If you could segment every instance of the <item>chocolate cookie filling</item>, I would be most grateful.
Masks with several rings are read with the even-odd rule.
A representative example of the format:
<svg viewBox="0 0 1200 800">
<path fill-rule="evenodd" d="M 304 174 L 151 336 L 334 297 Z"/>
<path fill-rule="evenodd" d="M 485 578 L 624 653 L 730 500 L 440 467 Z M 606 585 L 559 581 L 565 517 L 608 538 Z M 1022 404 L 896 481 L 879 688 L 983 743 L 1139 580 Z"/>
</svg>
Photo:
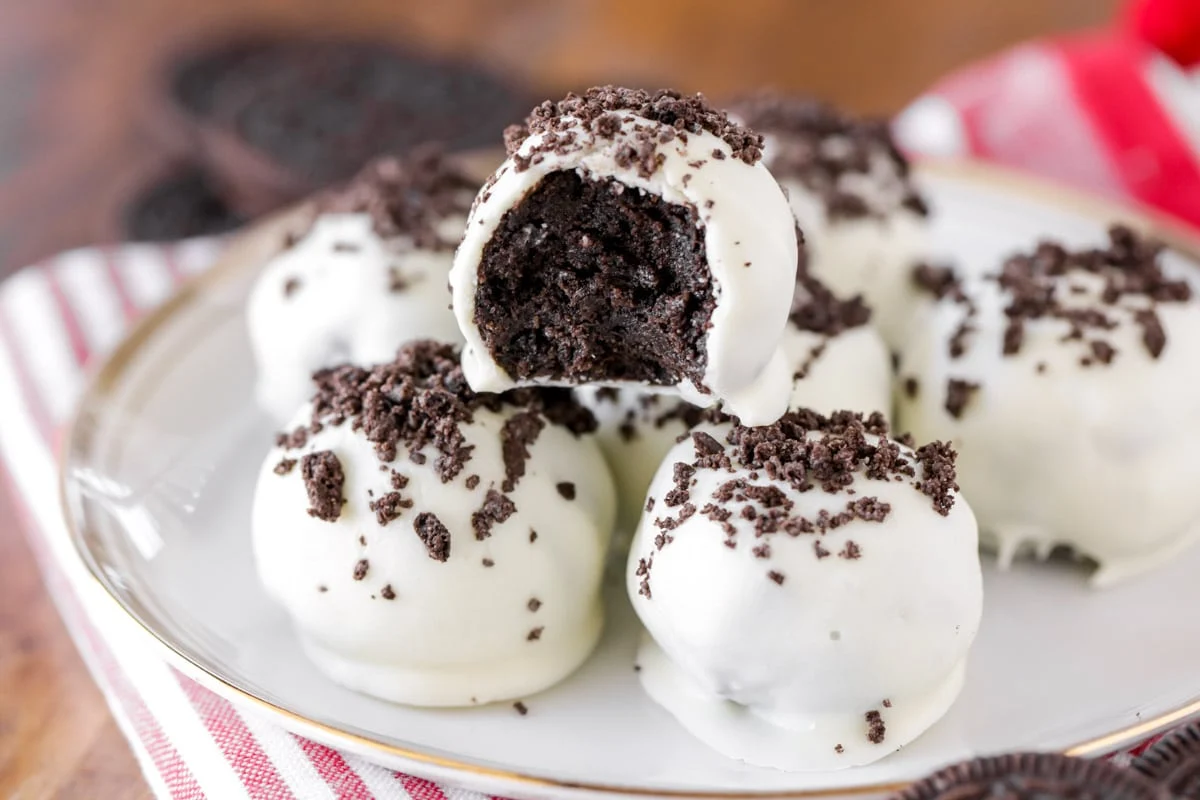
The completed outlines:
<svg viewBox="0 0 1200 800">
<path fill-rule="evenodd" d="M 704 338 L 716 303 L 705 251 L 704 235 L 694 208 L 669 203 L 656 196 L 629 189 L 614 179 L 592 180 L 572 171 L 552 172 L 516 206 L 507 212 L 485 249 L 478 271 L 475 321 L 494 360 L 515 379 L 554 378 L 580 383 L 592 381 L 632 381 L 671 386 L 687 378 L 701 388 L 707 360 Z"/>
<path fill-rule="evenodd" d="M 1172 794 L 1134 773 L 1100 760 L 1081 759 L 1046 753 L 1026 753 L 976 759 L 946 768 L 900 793 L 895 800 L 1167 800 Z"/>
</svg>

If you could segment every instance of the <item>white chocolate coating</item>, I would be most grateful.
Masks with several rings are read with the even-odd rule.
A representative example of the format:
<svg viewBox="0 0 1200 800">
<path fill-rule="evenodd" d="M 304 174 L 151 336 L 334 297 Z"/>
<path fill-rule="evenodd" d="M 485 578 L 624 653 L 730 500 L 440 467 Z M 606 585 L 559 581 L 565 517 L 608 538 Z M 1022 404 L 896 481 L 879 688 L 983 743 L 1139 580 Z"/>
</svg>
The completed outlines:
<svg viewBox="0 0 1200 800">
<path fill-rule="evenodd" d="M 473 455 L 457 478 L 444 484 L 432 468 L 437 452 L 430 446 L 425 465 L 416 465 L 403 453 L 388 466 L 410 479 L 402 493 L 416 504 L 381 526 L 367 502 L 391 490 L 390 472 L 383 471 L 371 444 L 348 424 L 327 425 L 300 450 L 272 450 L 261 470 L 253 508 L 253 542 L 259 577 L 269 594 L 287 610 L 313 662 L 333 680 L 352 689 L 392 701 L 421 706 L 466 706 L 522 697 L 551 686 L 573 672 L 590 654 L 602 629 L 600 583 L 615 507 L 613 484 L 592 436 L 577 438 L 560 426 L 547 424 L 529 451 L 526 472 L 509 496 L 517 511 L 481 541 L 474 535 L 470 515 L 480 507 L 489 488 L 500 486 L 505 476 L 500 441 L 501 426 L 516 410 L 508 408 L 499 413 L 477 409 L 473 422 L 461 427 Z M 334 523 L 310 516 L 300 463 L 282 477 L 273 471 L 280 460 L 322 450 L 332 450 L 343 466 L 345 506 Z M 449 558 L 434 560 L 414 528 L 414 518 L 424 511 L 434 513 L 450 532 Z M 566 500 L 555 487 L 566 480 L 575 483 L 576 499 Z M 370 566 L 361 581 L 352 577 L 361 558 Z M 475 489 L 468 489 L 464 479 L 471 474 L 481 477 Z M 384 586 L 391 586 L 395 599 L 384 598 Z M 306 406 L 294 422 L 308 421 Z"/>
<path fill-rule="evenodd" d="M 927 256 L 929 244 L 926 219 L 899 204 L 900 185 L 890 161 L 882 153 L 872 159 L 872 173 L 848 173 L 840 176 L 839 187 L 862 198 L 878 215 L 850 218 L 830 217 L 824 201 L 795 179 L 780 177 L 779 182 L 787 190 L 790 204 L 804 233 L 810 272 L 841 297 L 863 294 L 873 313 L 873 321 L 890 347 L 897 348 L 902 344 L 912 321 L 911 310 L 919 300 L 911 282 L 911 269 Z M 765 158 L 770 166 L 771 137 L 766 137 Z"/>
<path fill-rule="evenodd" d="M 783 340 L 784 351 L 793 377 L 805 365 L 808 369 L 802 377 L 794 377 L 788 409 L 809 408 L 824 414 L 840 409 L 868 412 L 879 411 L 891 418 L 891 357 L 876 331 L 868 326 L 849 328 L 832 338 L 788 324 Z M 598 437 L 617 482 L 618 492 L 618 544 L 627 543 L 637 525 L 651 480 L 668 452 L 689 427 L 677 412 L 683 401 L 673 397 L 624 390 L 614 399 L 607 399 L 594 387 L 581 387 L 576 395 L 596 416 L 600 424 Z"/>
<path fill-rule="evenodd" d="M 722 754 L 758 765 L 794 771 L 839 769 L 874 762 L 913 740 L 948 710 L 962 686 L 964 665 L 982 614 L 982 587 L 974 516 L 961 496 L 945 517 L 909 481 L 869 480 L 860 472 L 853 485 L 858 495 L 831 494 L 818 486 L 803 493 L 761 475 L 756 481 L 736 459 L 733 471 L 702 469 L 696 471 L 688 501 L 702 507 L 720 485 L 734 477 L 779 488 L 796 505 L 792 513 L 814 520 L 822 509 L 837 514 L 852 499 L 874 496 L 891 507 L 883 522 L 856 520 L 826 532 L 789 535 L 783 531 L 756 538 L 753 523 L 733 514 L 736 547 L 728 547 L 721 525 L 700 512 L 688 517 L 672 532 L 673 540 L 658 548 L 656 518 L 676 514 L 662 500 L 673 485 L 672 472 L 675 461 L 694 461 L 692 440 L 676 445 L 656 475 L 649 494 L 656 499 L 655 510 L 644 516 L 629 559 L 628 591 L 649 636 L 637 654 L 643 688 L 695 736 Z M 881 742 L 871 742 L 866 714 L 876 710 L 887 730 Z M 638 564 L 652 557 L 649 598 L 642 592 Z M 851 540 L 862 550 L 858 559 L 841 556 Z M 726 426 L 700 426 L 723 442 Z M 753 549 L 768 542 L 769 557 L 757 557 Z M 814 546 L 818 539 L 829 554 L 819 559 Z M 781 584 L 768 577 L 769 569 L 783 575 Z"/>
<path fill-rule="evenodd" d="M 1160 358 L 1153 359 L 1142 341 L 1143 331 L 1131 318 L 1131 309 L 1146 306 L 1146 297 L 1125 297 L 1108 309 L 1118 326 L 1099 337 L 1117 349 L 1112 364 L 1081 365 L 1087 341 L 1062 342 L 1070 326 L 1055 319 L 1026 320 L 1022 349 L 1012 356 L 1002 355 L 1008 296 L 995 281 L 982 279 L 963 287 L 979 308 L 963 356 L 951 359 L 946 343 L 965 313 L 961 306 L 945 300 L 934 308 L 903 350 L 899 376 L 918 379 L 917 397 L 897 392 L 899 426 L 921 439 L 952 440 L 958 455 L 959 482 L 978 515 L 984 543 L 999 550 L 1003 566 L 1025 549 L 1045 556 L 1057 545 L 1067 545 L 1100 563 L 1092 585 L 1108 585 L 1156 567 L 1200 537 L 1200 497 L 1195 490 L 1190 431 L 1200 429 L 1200 303 L 1159 303 L 1157 312 L 1167 336 Z M 1058 294 L 1066 303 L 1094 306 L 1103 281 L 1093 275 L 1075 270 L 1066 280 L 1086 290 L 1076 295 L 1064 284 Z M 945 410 L 947 381 L 952 378 L 980 384 L 957 420 Z M 1176 276 L 1187 275 L 1183 264 L 1176 263 Z"/>
<path fill-rule="evenodd" d="M 702 387 L 686 379 L 674 388 L 685 401 L 706 407 L 723 400 L 726 408 L 749 423 L 768 424 L 785 411 L 791 381 L 780 342 L 787 318 L 794 284 L 797 249 L 794 218 L 780 187 L 761 163 L 751 166 L 733 157 L 729 145 L 709 132 L 691 133 L 656 146 L 663 163 L 647 178 L 633 165 L 621 166 L 618 149 L 636 142 L 634 126 L 662 127 L 646 119 L 619 112 L 625 121 L 615 138 L 598 137 L 581 124 L 574 131 L 582 146 L 565 154 L 544 153 L 522 172 L 512 157 L 502 165 L 476 201 L 450 274 L 454 311 L 466 342 L 462 368 L 475 391 L 502 391 L 518 384 L 493 360 L 475 324 L 475 298 L 482 255 L 505 213 L 515 206 L 551 172 L 572 170 L 589 179 L 615 178 L 629 188 L 659 196 L 666 202 L 695 207 L 705 230 L 705 252 L 713 283 L 716 303 L 704 342 L 707 358 Z M 545 135 L 535 132 L 523 142 L 516 156 L 526 157 L 543 142 Z M 547 378 L 522 383 L 555 383 Z M 725 154 L 724 160 L 712 157 L 714 150 Z M 688 165 L 703 160 L 702 167 Z"/>
<path fill-rule="evenodd" d="M 307 235 L 267 263 L 249 297 L 247 315 L 251 344 L 259 370 L 256 394 L 259 403 L 279 425 L 287 421 L 311 393 L 311 374 L 319 369 L 346 362 L 366 364 L 390 361 L 401 344 L 412 339 L 429 338 L 450 343 L 461 343 L 461 336 L 448 304 L 446 280 L 453 252 L 417 249 L 406 236 L 383 239 L 374 231 L 369 214 L 338 214 L 319 215 Z M 465 221 L 461 216 L 445 220 L 446 239 L 456 239 Z M 405 287 L 399 291 L 390 291 L 394 275 L 399 275 Z M 290 294 L 286 289 L 290 281 L 296 281 Z"/>
</svg>

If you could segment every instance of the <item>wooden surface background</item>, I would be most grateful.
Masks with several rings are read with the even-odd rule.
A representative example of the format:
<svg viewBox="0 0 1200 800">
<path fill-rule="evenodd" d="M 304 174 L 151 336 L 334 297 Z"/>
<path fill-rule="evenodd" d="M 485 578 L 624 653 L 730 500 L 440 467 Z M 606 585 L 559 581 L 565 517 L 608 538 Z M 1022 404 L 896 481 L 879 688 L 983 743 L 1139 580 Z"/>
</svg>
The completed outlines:
<svg viewBox="0 0 1200 800">
<path fill-rule="evenodd" d="M 111 237 L 120 202 L 169 155 L 145 121 L 165 62 L 179 48 L 233 31 L 274 30 L 385 35 L 441 53 L 465 54 L 517 75 L 546 92 L 607 82 L 667 85 L 716 95 L 765 84 L 813 92 L 859 111 L 893 112 L 945 71 L 1027 37 L 1099 24 L 1110 18 L 1119 0 L 498 0 L 46 0 L 0 0 L 0 273 L 69 247 Z M 7 497 L 0 500 L 0 798 L 141 798 L 150 796 L 133 760 L 58 620 L 20 535 Z"/>
</svg>

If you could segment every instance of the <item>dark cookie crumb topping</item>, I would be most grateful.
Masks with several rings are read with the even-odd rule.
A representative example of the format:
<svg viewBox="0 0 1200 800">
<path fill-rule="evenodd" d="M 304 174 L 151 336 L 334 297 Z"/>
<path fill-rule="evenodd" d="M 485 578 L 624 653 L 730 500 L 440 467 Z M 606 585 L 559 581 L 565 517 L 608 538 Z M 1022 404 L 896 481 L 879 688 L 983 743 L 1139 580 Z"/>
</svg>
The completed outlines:
<svg viewBox="0 0 1200 800">
<path fill-rule="evenodd" d="M 1161 243 L 1142 237 L 1125 225 L 1114 225 L 1108 230 L 1108 247 L 1072 250 L 1054 242 L 1043 242 L 1031 251 L 1007 258 L 997 274 L 985 276 L 1007 293 L 1002 351 L 1006 357 L 1022 353 L 1026 340 L 1026 326 L 1032 321 L 1050 319 L 1066 323 L 1067 331 L 1060 341 L 1064 344 L 1075 342 L 1083 349 L 1077 362 L 1084 367 L 1111 365 L 1121 354 L 1107 339 L 1109 332 L 1121 326 L 1123 318 L 1141 329 L 1141 343 L 1152 358 L 1159 359 L 1168 342 L 1157 308 L 1163 304 L 1190 302 L 1193 294 L 1188 282 L 1167 277 L 1160 262 Z M 914 282 L 940 300 L 950 300 L 965 308 L 962 322 L 947 342 L 951 356 L 957 359 L 967 351 L 969 334 L 975 330 L 978 310 L 959 280 L 947 271 L 925 266 L 914 272 Z M 1099 286 L 1096 292 L 1074 279 L 1086 275 Z M 1043 364 L 1037 364 L 1037 373 L 1045 372 Z"/>
<path fill-rule="evenodd" d="M 455 479 L 470 460 L 472 448 L 466 442 L 460 426 L 470 423 L 479 408 L 497 412 L 512 406 L 549 423 L 562 425 L 578 436 L 596 430 L 595 416 L 576 402 L 568 389 L 521 389 L 499 395 L 473 393 L 461 371 L 458 351 L 452 345 L 418 340 L 402 347 L 394 361 L 368 369 L 346 365 L 318 371 L 313 377 L 317 387 L 310 424 L 277 437 L 277 444 L 286 449 L 305 446 L 309 435 L 319 432 L 326 425 L 349 424 L 374 445 L 376 455 L 385 466 L 395 460 L 403 447 L 413 463 L 425 464 L 427 447 L 437 451 L 433 466 L 443 483 Z M 507 446 L 506 473 L 510 472 L 514 482 L 525 469 L 516 463 L 527 456 L 527 449 Z"/>
<path fill-rule="evenodd" d="M 510 126 L 505 132 L 505 145 L 510 156 L 515 155 L 525 140 L 534 133 L 544 136 L 541 146 L 517 163 L 517 170 L 527 169 L 530 163 L 537 163 L 539 151 L 563 153 L 577 147 L 577 127 L 580 123 L 595 137 L 614 139 L 630 114 L 657 124 L 635 132 L 636 146 L 630 145 L 629 159 L 639 163 L 643 172 L 650 173 L 659 165 L 653 154 L 659 145 L 668 143 L 677 137 L 686 142 L 688 135 L 705 131 L 719 138 L 730 147 L 733 157 L 751 165 L 762 158 L 762 137 L 743 126 L 730 120 L 724 112 L 712 107 L 702 94 L 687 96 L 672 90 L 650 91 L 609 86 L 590 88 L 581 95 L 570 93 L 561 102 L 545 101 L 533 110 L 523 126 Z M 712 157 L 722 159 L 727 156 L 722 150 L 714 150 Z"/>
<path fill-rule="evenodd" d="M 301 460 L 301 472 L 309 502 L 308 514 L 327 522 L 334 522 L 339 518 L 344 501 L 343 488 L 345 477 L 340 461 L 332 451 L 325 450 L 305 455 Z"/>
<path fill-rule="evenodd" d="M 791 324 L 800 329 L 831 337 L 836 336 L 847 330 L 867 325 L 871 318 L 871 310 L 861 294 L 845 299 L 839 298 L 822 282 L 809 272 L 807 255 L 803 237 L 798 228 L 798 247 L 800 255 L 797 271 L 797 285 L 790 314 Z"/>
<path fill-rule="evenodd" d="M 949 414 L 956 419 L 961 418 L 964 411 L 971 398 L 982 386 L 978 383 L 952 378 L 947 381 L 946 398 L 944 407 Z"/>
<path fill-rule="evenodd" d="M 449 558 L 451 541 L 449 531 L 435 514 L 428 512 L 422 512 L 415 517 L 413 524 L 414 530 L 427 549 L 429 557 L 440 562 L 444 562 Z"/>
<path fill-rule="evenodd" d="M 886 726 L 882 718 L 881 712 L 877 710 L 873 710 L 865 713 L 865 720 L 868 726 L 867 737 L 868 741 L 874 744 L 879 744 L 884 741 L 886 733 Z"/>
<path fill-rule="evenodd" d="M 370 215 L 376 234 L 386 238 L 408 235 L 419 249 L 450 250 L 458 245 L 457 239 L 447 239 L 437 233 L 437 227 L 448 215 L 467 215 L 478 186 L 436 147 L 426 146 L 415 149 L 402 158 L 384 157 L 372 162 L 342 188 L 325 193 L 317 201 L 317 213 L 364 213 Z"/>
<path fill-rule="evenodd" d="M 908 437 L 890 438 L 884 417 L 878 413 L 867 416 L 841 410 L 828 418 L 807 410 L 789 412 L 772 426 L 748 427 L 734 423 L 722 441 L 706 431 L 692 432 L 694 460 L 674 464 L 674 486 L 663 499 L 666 506 L 679 511 L 655 519 L 654 553 L 638 562 L 639 594 L 650 598 L 653 554 L 669 546 L 679 525 L 696 512 L 712 521 L 725 533 L 725 545 L 736 549 L 739 531 L 738 520 L 753 533 L 752 554 L 761 559 L 771 558 L 770 535 L 815 536 L 814 553 L 818 561 L 833 554 L 820 537 L 855 521 L 878 523 L 887 520 L 892 507 L 878 498 L 859 493 L 864 487 L 861 481 L 905 481 L 928 497 L 934 510 L 945 517 L 953 506 L 957 489 L 954 451 L 939 441 L 917 449 L 909 456 L 900 447 L 912 447 Z M 850 496 L 842 510 L 823 509 L 812 519 L 795 513 L 795 503 L 778 484 L 786 484 L 798 492 L 819 490 L 829 494 L 845 493 Z M 725 471 L 731 475 L 707 499 L 693 500 L 694 479 L 699 470 Z M 847 538 L 836 555 L 842 559 L 855 562 L 863 557 L 863 547 Z M 768 578 L 782 584 L 783 574 L 770 570 Z M 756 484 L 761 473 L 774 484 Z"/>
</svg>

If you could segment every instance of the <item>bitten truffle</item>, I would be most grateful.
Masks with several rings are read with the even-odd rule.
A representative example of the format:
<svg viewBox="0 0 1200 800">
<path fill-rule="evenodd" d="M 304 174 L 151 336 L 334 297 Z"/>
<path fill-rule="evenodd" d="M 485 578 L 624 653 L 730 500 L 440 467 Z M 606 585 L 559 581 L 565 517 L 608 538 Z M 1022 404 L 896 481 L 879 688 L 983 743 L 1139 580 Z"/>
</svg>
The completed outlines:
<svg viewBox="0 0 1200 800">
<path fill-rule="evenodd" d="M 507 131 L 508 158 L 478 194 L 450 275 L 454 310 L 465 339 L 464 372 L 474 389 L 496 391 L 528 384 L 646 386 L 667 390 L 698 406 L 720 403 L 749 422 L 770 423 L 786 409 L 790 380 L 780 342 L 787 320 L 797 254 L 793 215 L 779 186 L 760 161 L 760 138 L 707 104 L 703 97 L 605 87 L 537 107 L 524 126 Z"/>
</svg>

